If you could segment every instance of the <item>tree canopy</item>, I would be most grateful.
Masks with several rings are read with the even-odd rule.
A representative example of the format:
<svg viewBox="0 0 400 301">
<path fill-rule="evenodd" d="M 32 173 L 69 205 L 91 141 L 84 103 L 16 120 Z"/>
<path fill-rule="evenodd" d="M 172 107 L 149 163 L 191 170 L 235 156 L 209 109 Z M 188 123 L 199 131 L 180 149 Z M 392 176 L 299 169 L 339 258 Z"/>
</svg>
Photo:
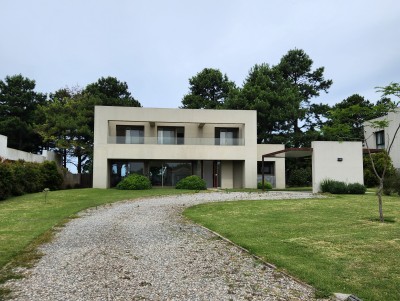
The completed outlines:
<svg viewBox="0 0 400 301">
<path fill-rule="evenodd" d="M 323 76 L 324 68 L 322 67 L 312 70 L 313 62 L 303 50 L 295 49 L 284 55 L 278 64 L 272 67 L 267 64 L 257 64 L 251 68 L 242 88 L 230 97 L 225 104 L 225 108 L 234 109 L 246 109 L 257 110 L 258 118 L 258 142 L 263 143 L 283 143 L 289 147 L 309 146 L 311 139 L 315 140 L 320 133 L 316 131 L 322 126 L 322 118 L 326 113 L 329 107 L 322 104 L 311 104 L 311 98 L 318 96 L 321 91 L 327 92 L 332 83 L 331 79 L 326 81 Z"/>
<path fill-rule="evenodd" d="M 231 92 L 236 89 L 235 83 L 229 80 L 226 74 L 224 76 L 219 69 L 206 68 L 191 78 L 189 80 L 190 87 L 189 88 L 190 92 L 183 97 L 182 102 L 182 108 L 193 109 L 219 109 L 224 107 L 224 103 Z"/>
<path fill-rule="evenodd" d="M 36 112 L 37 106 L 46 103 L 46 95 L 35 91 L 35 81 L 24 77 L 20 74 L 19 75 L 7 76 L 4 81 L 0 79 L 0 134 L 8 136 L 8 146 L 10 147 L 29 152 L 37 152 L 41 149 L 42 143 L 40 136 L 35 133 L 33 128 L 34 124 L 41 121 L 41 116 Z"/>
<path fill-rule="evenodd" d="M 77 158 L 76 166 L 78 173 L 85 171 L 90 171 L 92 164 L 94 129 L 94 109 L 95 105 L 118 106 L 141 106 L 139 102 L 131 95 L 125 82 L 121 82 L 113 77 L 102 77 L 96 82 L 88 85 L 83 89 L 76 87 L 71 89 L 67 88 L 59 89 L 50 95 L 50 101 L 40 107 L 40 112 L 44 118 L 44 122 L 36 124 L 36 131 L 43 137 L 44 141 L 54 149 L 63 154 L 64 167 L 67 162 L 76 164 L 74 160 L 67 159 L 73 157 Z"/>
</svg>

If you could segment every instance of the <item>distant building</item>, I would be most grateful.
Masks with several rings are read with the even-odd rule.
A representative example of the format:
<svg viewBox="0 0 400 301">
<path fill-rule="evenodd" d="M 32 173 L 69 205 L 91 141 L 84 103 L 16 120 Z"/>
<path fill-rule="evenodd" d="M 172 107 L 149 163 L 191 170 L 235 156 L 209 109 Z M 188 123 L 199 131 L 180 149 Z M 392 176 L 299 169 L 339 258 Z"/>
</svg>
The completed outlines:
<svg viewBox="0 0 400 301">
<path fill-rule="evenodd" d="M 170 109 L 126 107 L 95 106 L 93 188 L 106 188 L 113 187 L 126 175 L 132 173 L 142 174 L 150 178 L 153 186 L 175 186 L 179 180 L 189 175 L 198 175 L 206 181 L 209 188 L 215 187 L 224 188 L 256 188 L 261 174 L 261 160 L 262 154 L 283 150 L 285 145 L 267 144 L 257 145 L 257 116 L 256 111 L 248 110 L 244 111 L 238 110 Z M 264 169 L 267 179 L 277 188 L 285 188 L 285 160 L 280 158 L 270 158 L 265 162 Z"/>
<path fill-rule="evenodd" d="M 388 113 L 388 115 L 371 120 L 364 123 L 364 133 L 368 148 L 377 149 L 387 149 L 395 134 L 395 132 L 400 123 L 400 110 L 395 110 L 397 111 Z M 390 156 L 396 169 L 400 169 L 400 131 L 399 131 L 392 146 L 390 153 Z M 376 129 L 371 127 L 371 121 L 377 121 L 380 120 L 389 120 L 389 126 L 385 128 L 380 129 Z"/>
</svg>

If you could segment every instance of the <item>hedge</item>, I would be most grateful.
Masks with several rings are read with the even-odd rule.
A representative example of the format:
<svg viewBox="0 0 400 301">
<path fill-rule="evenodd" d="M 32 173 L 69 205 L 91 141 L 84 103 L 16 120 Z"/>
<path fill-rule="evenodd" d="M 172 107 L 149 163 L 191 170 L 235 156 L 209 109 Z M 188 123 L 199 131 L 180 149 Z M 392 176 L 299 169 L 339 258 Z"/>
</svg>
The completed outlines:
<svg viewBox="0 0 400 301">
<path fill-rule="evenodd" d="M 22 160 L 18 161 L 6 161 L 0 162 L 0 200 L 3 200 L 9 197 L 22 195 L 27 193 L 31 193 L 43 191 L 44 188 L 48 188 L 51 190 L 59 190 L 63 181 L 63 176 L 60 171 L 59 171 L 55 162 L 47 161 L 43 163 L 38 163 L 26 162 Z"/>
<path fill-rule="evenodd" d="M 329 179 L 325 179 L 327 180 L 322 181 L 321 186 L 322 192 L 326 192 L 334 194 L 364 194 L 366 191 L 366 187 L 363 185 L 359 183 L 353 183 L 347 184 L 343 182 Z"/>
</svg>

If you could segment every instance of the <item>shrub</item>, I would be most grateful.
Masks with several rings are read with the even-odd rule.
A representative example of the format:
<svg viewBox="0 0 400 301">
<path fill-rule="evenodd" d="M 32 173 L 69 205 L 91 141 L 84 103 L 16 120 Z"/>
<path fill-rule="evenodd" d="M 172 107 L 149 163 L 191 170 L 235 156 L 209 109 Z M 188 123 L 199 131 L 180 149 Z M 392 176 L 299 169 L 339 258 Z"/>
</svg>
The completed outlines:
<svg viewBox="0 0 400 301">
<path fill-rule="evenodd" d="M 400 196 L 400 173 L 398 172 L 396 172 L 392 174 L 385 177 L 383 185 L 383 193 L 386 195 L 390 195 L 393 193 L 398 193 Z"/>
<path fill-rule="evenodd" d="M 10 163 L 4 162 L 0 162 L 0 200 L 4 200 L 12 194 L 14 178 L 13 179 L 13 174 L 12 169 L 10 165 Z"/>
<path fill-rule="evenodd" d="M 264 188 L 267 189 L 272 189 L 272 184 L 269 182 L 264 180 Z M 257 188 L 259 189 L 263 189 L 263 186 L 261 181 L 257 183 Z"/>
<path fill-rule="evenodd" d="M 116 188 L 122 190 L 141 190 L 150 189 L 151 185 L 150 180 L 146 177 L 142 175 L 134 174 L 130 174 L 122 180 L 117 184 Z"/>
<path fill-rule="evenodd" d="M 293 186 L 308 186 L 311 184 L 312 180 L 312 175 L 311 168 L 307 167 L 305 168 L 298 168 L 291 171 L 290 172 L 288 179 L 288 185 Z"/>
<path fill-rule="evenodd" d="M 365 194 L 366 190 L 366 187 L 363 185 L 359 183 L 351 183 L 347 185 L 349 195 L 350 194 Z"/>
<path fill-rule="evenodd" d="M 206 190 L 207 188 L 206 181 L 201 178 L 201 177 L 194 175 L 183 178 L 179 181 L 178 182 L 176 185 L 176 189 L 180 189 L 199 190 Z"/>
<path fill-rule="evenodd" d="M 58 170 L 56 163 L 53 161 L 45 161 L 41 166 L 41 172 L 43 179 L 43 184 L 44 188 L 48 188 L 51 190 L 56 190 L 60 189 L 63 182 L 63 177 L 62 173 Z"/>
<path fill-rule="evenodd" d="M 346 183 L 329 179 L 325 179 L 327 180 L 322 181 L 321 186 L 322 192 L 326 192 L 334 194 L 364 194 L 366 190 L 365 186 L 361 184 L 357 183 L 346 184 Z"/>
<path fill-rule="evenodd" d="M 59 189 L 63 181 L 63 176 L 59 171 L 55 162 L 49 162 L 39 163 L 27 162 L 20 160 L 13 162 L 8 161 L 0 163 L 0 199 L 4 199 L 10 196 L 18 196 L 27 193 L 31 193 L 43 191 L 44 188 L 48 188 L 51 190 Z"/>
<path fill-rule="evenodd" d="M 386 152 L 381 152 L 372 154 L 371 155 L 374 161 L 375 167 L 378 173 L 378 174 L 382 174 L 383 170 L 385 164 L 387 164 L 386 176 L 390 176 L 395 174 L 395 169 L 390 158 Z M 364 182 L 367 187 L 374 187 L 379 185 L 379 181 L 375 174 L 373 170 L 372 164 L 369 155 L 365 155 L 363 159 L 364 177 Z"/>
</svg>

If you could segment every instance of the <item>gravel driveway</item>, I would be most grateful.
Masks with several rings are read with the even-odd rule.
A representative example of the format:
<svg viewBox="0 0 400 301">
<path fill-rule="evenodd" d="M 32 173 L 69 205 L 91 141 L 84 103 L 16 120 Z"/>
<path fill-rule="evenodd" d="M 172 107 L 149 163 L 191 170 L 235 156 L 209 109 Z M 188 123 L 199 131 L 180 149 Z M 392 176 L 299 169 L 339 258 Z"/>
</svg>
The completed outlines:
<svg viewBox="0 0 400 301">
<path fill-rule="evenodd" d="M 313 300 L 313 290 L 267 267 L 236 247 L 229 244 L 202 228 L 187 222 L 181 217 L 181 213 L 186 206 L 212 201 L 296 198 L 311 198 L 313 194 L 305 193 L 277 192 L 259 193 L 235 193 L 215 192 L 163 197 L 123 202 L 85 211 L 81 214 L 82 218 L 72 220 L 57 235 L 53 242 L 42 247 L 45 254 L 35 267 L 25 272 L 27 278 L 9 281 L 6 286 L 12 289 L 12 300 L 190 300 Z"/>
</svg>

